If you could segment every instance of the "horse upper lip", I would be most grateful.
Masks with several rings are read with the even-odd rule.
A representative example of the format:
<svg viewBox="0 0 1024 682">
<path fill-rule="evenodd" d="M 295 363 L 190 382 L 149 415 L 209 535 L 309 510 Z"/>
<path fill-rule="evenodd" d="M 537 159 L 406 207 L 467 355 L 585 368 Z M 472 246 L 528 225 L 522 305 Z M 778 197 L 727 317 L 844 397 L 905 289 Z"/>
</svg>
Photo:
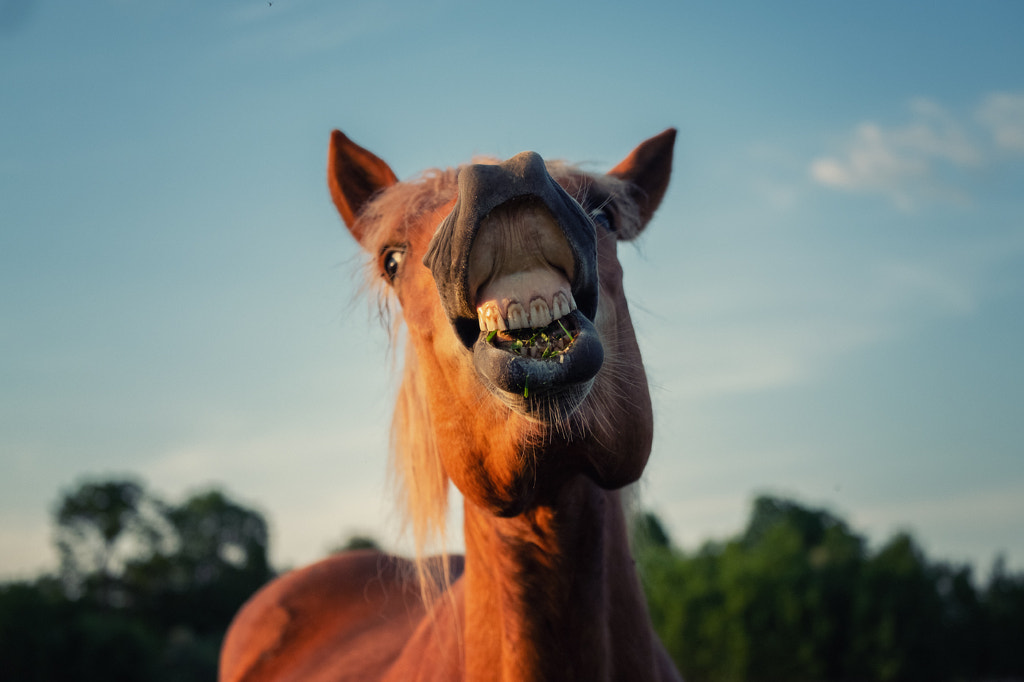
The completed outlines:
<svg viewBox="0 0 1024 682">
<path fill-rule="evenodd" d="M 464 167 L 459 173 L 459 193 L 455 206 L 435 232 L 423 261 L 432 273 L 445 311 L 465 346 L 471 349 L 481 331 L 477 306 L 479 292 L 470 290 L 470 256 L 474 241 L 484 220 L 491 211 L 507 202 L 526 199 L 540 204 L 549 212 L 565 240 L 573 264 L 566 274 L 570 273 L 568 294 L 583 315 L 592 321 L 596 315 L 598 291 L 595 229 L 589 217 L 575 200 L 548 174 L 542 158 L 534 152 L 524 152 L 501 164 L 478 164 Z M 507 325 L 508 308 L 516 297 L 510 296 L 508 301 L 500 304 Z M 553 297 L 555 291 L 547 291 L 544 295 Z"/>
</svg>

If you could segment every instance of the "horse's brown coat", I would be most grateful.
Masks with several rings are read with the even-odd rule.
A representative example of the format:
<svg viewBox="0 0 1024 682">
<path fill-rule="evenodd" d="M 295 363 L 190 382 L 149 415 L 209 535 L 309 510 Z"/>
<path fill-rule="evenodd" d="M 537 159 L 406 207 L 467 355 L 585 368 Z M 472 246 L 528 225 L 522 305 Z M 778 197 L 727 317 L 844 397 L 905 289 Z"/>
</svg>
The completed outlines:
<svg viewBox="0 0 1024 682">
<path fill-rule="evenodd" d="M 331 140 L 329 183 L 335 204 L 350 231 L 373 258 L 376 269 L 400 305 L 408 339 L 406 367 L 396 415 L 396 446 L 403 458 L 413 524 L 422 539 L 436 522 L 448 479 L 464 494 L 466 559 L 449 559 L 445 592 L 423 602 L 413 563 L 372 552 L 342 554 L 282 577 L 258 593 L 239 613 L 226 639 L 221 658 L 221 682 L 304 680 L 671 680 L 679 677 L 653 632 L 628 547 L 626 523 L 618 489 L 640 478 L 652 441 L 651 407 L 647 384 L 622 287 L 622 271 L 616 255 L 617 240 L 634 238 L 650 219 L 665 193 L 670 174 L 675 130 L 669 130 L 641 144 L 606 176 L 594 176 L 556 163 L 547 170 L 588 215 L 601 208 L 610 221 L 583 219 L 584 229 L 595 230 L 599 297 L 593 322 L 603 347 L 604 361 L 577 408 L 531 411 L 528 397 L 497 395 L 500 389 L 486 386 L 473 362 L 473 352 L 458 336 L 437 292 L 452 282 L 436 281 L 423 263 L 436 229 L 457 203 L 457 171 L 439 172 L 418 183 L 399 183 L 388 165 L 335 130 Z M 564 397 L 557 391 L 533 398 L 556 408 Z"/>
</svg>

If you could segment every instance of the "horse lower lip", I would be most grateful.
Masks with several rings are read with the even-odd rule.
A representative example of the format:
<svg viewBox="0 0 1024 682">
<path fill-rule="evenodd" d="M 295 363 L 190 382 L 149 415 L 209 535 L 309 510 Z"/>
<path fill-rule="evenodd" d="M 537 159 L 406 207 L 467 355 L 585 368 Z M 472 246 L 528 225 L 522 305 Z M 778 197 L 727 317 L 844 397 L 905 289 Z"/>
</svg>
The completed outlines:
<svg viewBox="0 0 1024 682">
<path fill-rule="evenodd" d="M 568 387 L 590 382 L 597 373 L 603 361 L 603 349 L 596 330 L 587 318 L 576 311 L 547 327 L 563 326 L 572 334 L 573 339 L 567 348 L 548 358 L 535 358 L 493 345 L 487 338 L 490 333 L 481 333 L 473 347 L 474 365 L 486 384 L 494 390 L 520 395 L 528 393 L 538 396 L 556 394 Z"/>
</svg>

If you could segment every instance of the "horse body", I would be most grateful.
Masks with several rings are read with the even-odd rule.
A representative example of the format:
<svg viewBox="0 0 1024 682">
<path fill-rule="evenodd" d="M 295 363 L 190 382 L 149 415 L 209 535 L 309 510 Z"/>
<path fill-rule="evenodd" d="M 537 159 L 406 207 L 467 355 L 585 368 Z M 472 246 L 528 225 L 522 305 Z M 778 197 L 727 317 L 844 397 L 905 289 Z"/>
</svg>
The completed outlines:
<svg viewBox="0 0 1024 682">
<path fill-rule="evenodd" d="M 651 449 L 652 421 L 648 387 L 622 287 L 616 242 L 639 235 L 661 201 L 669 180 L 674 129 L 644 142 L 606 175 L 591 175 L 527 152 L 501 163 L 476 164 L 400 184 L 387 164 L 337 131 L 332 135 L 328 178 L 335 203 L 350 231 L 370 255 L 386 291 L 400 303 L 409 349 L 396 409 L 394 442 L 404 476 L 413 528 L 419 541 L 438 529 L 449 479 L 463 493 L 466 555 L 427 566 L 368 552 L 337 556 L 282 577 L 257 594 L 237 616 L 222 649 L 221 681 L 384 679 L 389 680 L 662 680 L 679 678 L 652 629 L 630 552 L 619 489 L 640 477 Z M 442 576 L 440 593 L 424 601 L 419 592 L 431 594 L 430 574 Z"/>
</svg>

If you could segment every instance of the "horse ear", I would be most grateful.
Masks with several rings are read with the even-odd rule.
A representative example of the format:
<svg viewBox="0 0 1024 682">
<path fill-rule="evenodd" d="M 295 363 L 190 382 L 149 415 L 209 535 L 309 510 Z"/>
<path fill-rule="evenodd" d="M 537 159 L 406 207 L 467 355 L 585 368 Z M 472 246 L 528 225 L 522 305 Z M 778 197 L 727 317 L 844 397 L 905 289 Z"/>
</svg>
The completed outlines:
<svg viewBox="0 0 1024 682">
<path fill-rule="evenodd" d="M 346 225 L 356 240 L 361 242 L 363 235 L 357 227 L 356 219 L 364 205 L 375 193 L 397 183 L 397 177 L 387 163 L 369 151 L 354 143 L 338 129 L 331 133 L 328 160 L 328 183 L 333 201 Z"/>
<path fill-rule="evenodd" d="M 607 174 L 629 182 L 631 196 L 638 203 L 641 221 L 640 229 L 649 222 L 663 198 L 668 185 L 671 173 L 676 129 L 670 128 L 661 133 L 644 141 Z"/>
</svg>

